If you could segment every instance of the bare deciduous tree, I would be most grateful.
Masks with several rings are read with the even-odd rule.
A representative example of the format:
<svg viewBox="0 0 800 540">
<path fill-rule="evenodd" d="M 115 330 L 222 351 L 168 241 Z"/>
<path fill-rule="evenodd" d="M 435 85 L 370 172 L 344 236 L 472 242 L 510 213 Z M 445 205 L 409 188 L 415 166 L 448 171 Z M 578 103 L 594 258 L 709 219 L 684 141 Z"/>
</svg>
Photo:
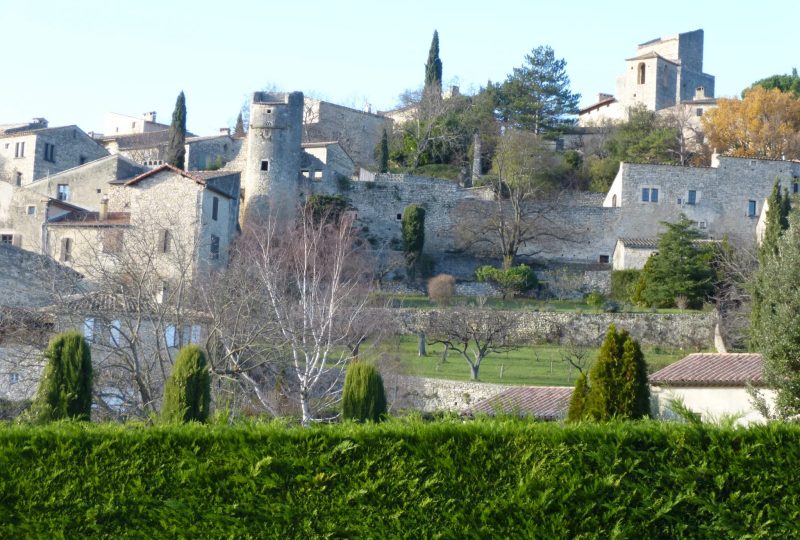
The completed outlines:
<svg viewBox="0 0 800 540">
<path fill-rule="evenodd" d="M 489 354 L 509 351 L 518 348 L 517 333 L 519 326 L 519 318 L 508 312 L 484 309 L 457 308 L 450 310 L 437 310 L 426 313 L 424 323 L 429 344 L 442 343 L 449 350 L 457 351 L 466 360 L 470 367 L 472 380 L 477 380 L 482 362 Z"/>
</svg>

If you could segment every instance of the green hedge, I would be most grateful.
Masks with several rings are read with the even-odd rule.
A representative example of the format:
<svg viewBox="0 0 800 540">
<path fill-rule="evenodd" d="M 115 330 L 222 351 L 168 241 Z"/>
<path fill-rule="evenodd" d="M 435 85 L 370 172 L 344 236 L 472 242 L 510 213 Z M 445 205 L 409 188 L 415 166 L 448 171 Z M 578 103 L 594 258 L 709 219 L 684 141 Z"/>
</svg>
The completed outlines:
<svg viewBox="0 0 800 540">
<path fill-rule="evenodd" d="M 800 463 L 800 426 L 778 425 L 738 430 L 645 422 L 625 424 L 562 426 L 509 421 L 482 420 L 470 423 L 451 422 L 329 426 L 305 430 L 271 425 L 232 428 L 194 425 L 149 428 L 128 426 L 59 424 L 43 427 L 0 427 L 0 538 L 140 537 L 145 538 L 606 538 L 794 538 L 800 522 L 800 486 L 794 474 Z"/>
<path fill-rule="evenodd" d="M 641 271 L 633 268 L 628 270 L 619 270 L 611 272 L 610 297 L 618 302 L 631 303 L 634 289 L 640 277 Z"/>
</svg>

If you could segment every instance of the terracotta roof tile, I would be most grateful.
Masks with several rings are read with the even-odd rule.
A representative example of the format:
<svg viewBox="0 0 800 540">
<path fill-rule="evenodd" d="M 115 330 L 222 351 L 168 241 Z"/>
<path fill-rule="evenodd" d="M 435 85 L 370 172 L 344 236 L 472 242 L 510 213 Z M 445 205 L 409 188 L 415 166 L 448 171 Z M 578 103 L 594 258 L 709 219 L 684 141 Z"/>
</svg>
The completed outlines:
<svg viewBox="0 0 800 540">
<path fill-rule="evenodd" d="M 91 211 L 74 211 L 51 220 L 49 224 L 54 225 L 89 226 L 98 227 L 128 225 L 130 224 L 130 213 L 126 212 L 109 212 L 105 220 L 100 220 L 99 216 L 99 212 Z"/>
<path fill-rule="evenodd" d="M 649 378 L 651 384 L 659 386 L 745 386 L 747 382 L 756 385 L 763 384 L 762 365 L 762 355 L 757 353 L 694 353 L 652 374 Z"/>
<path fill-rule="evenodd" d="M 543 386 L 541 387 L 516 387 L 508 389 L 492 397 L 481 401 L 463 412 L 467 415 L 482 414 L 494 415 L 499 412 L 524 416 L 529 416 L 543 420 L 557 420 L 565 417 L 573 387 L 551 387 Z"/>
</svg>

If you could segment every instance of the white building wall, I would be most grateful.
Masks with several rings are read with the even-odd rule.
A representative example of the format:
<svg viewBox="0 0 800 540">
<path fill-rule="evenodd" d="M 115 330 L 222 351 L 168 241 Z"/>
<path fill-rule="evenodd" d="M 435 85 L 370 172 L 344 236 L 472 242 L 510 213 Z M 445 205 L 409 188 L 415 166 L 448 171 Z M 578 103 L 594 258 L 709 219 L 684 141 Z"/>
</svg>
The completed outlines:
<svg viewBox="0 0 800 540">
<path fill-rule="evenodd" d="M 765 418 L 759 414 L 753 406 L 752 399 L 745 387 L 680 387 L 670 388 L 651 386 L 651 393 L 653 400 L 653 408 L 659 418 L 666 419 L 676 418 L 675 414 L 670 408 L 670 399 L 680 399 L 688 409 L 701 415 L 703 421 L 719 421 L 731 416 L 738 417 L 737 423 L 741 425 L 764 422 Z M 761 390 L 770 407 L 774 402 L 775 392 L 771 390 Z"/>
</svg>

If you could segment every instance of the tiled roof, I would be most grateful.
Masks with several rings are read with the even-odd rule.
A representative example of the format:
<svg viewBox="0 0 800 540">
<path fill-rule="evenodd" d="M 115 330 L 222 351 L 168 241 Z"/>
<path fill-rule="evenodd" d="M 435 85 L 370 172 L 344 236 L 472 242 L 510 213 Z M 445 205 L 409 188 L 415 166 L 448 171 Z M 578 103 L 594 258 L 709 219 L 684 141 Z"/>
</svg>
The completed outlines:
<svg viewBox="0 0 800 540">
<path fill-rule="evenodd" d="M 657 237 L 642 237 L 640 238 L 619 238 L 618 242 L 622 243 L 626 248 L 643 249 L 657 249 L 659 241 Z"/>
<path fill-rule="evenodd" d="M 4 131 L 0 131 L 0 138 L 15 137 L 25 135 L 38 134 L 52 131 L 65 129 L 69 128 L 78 129 L 76 125 L 68 125 L 64 126 L 47 127 L 45 126 L 34 127 L 30 129 L 24 129 L 17 131 L 10 130 Z"/>
<path fill-rule="evenodd" d="M 499 412 L 524 416 L 529 416 L 543 420 L 557 420 L 565 417 L 573 387 L 543 387 L 516 387 L 508 389 L 492 397 L 481 401 L 463 412 L 467 415 L 484 414 L 493 415 Z"/>
<path fill-rule="evenodd" d="M 647 53 L 634 57 L 626 59 L 626 61 L 630 61 L 641 60 L 656 58 L 660 59 L 675 65 L 679 65 L 681 63 L 678 61 L 669 59 L 662 56 L 657 53 L 651 51 Z"/>
<path fill-rule="evenodd" d="M 105 219 L 101 220 L 99 216 L 99 212 L 91 211 L 74 211 L 51 220 L 49 224 L 56 225 L 85 226 L 92 227 L 100 227 L 126 225 L 130 224 L 130 212 L 109 212 Z"/>
<path fill-rule="evenodd" d="M 612 97 L 599 101 L 585 108 L 579 110 L 579 115 L 582 115 L 592 111 L 593 110 L 599 108 L 603 106 L 608 105 L 617 101 L 615 97 Z"/>
<path fill-rule="evenodd" d="M 762 355 L 755 353 L 693 353 L 649 376 L 650 384 L 661 386 L 744 386 L 747 382 L 756 385 L 763 384 L 762 367 Z"/>
<path fill-rule="evenodd" d="M 125 182 L 124 186 L 132 186 L 137 184 L 141 181 L 164 171 L 169 171 L 191 180 L 200 185 L 226 196 L 231 197 L 230 193 L 221 187 L 209 184 L 208 181 L 219 177 L 232 176 L 240 173 L 233 171 L 220 170 L 214 171 L 186 171 L 173 166 L 169 164 L 163 164 L 133 178 Z"/>
</svg>

